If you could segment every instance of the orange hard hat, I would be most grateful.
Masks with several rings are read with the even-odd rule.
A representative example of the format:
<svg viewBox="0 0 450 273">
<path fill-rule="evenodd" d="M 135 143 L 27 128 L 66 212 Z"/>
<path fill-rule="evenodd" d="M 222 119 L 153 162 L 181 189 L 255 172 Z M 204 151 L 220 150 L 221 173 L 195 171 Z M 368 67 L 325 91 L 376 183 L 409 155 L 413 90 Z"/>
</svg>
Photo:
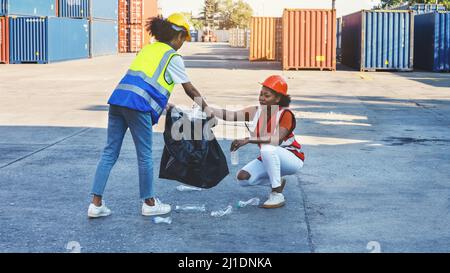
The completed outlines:
<svg viewBox="0 0 450 273">
<path fill-rule="evenodd" d="M 272 90 L 277 93 L 281 94 L 285 96 L 287 95 L 288 87 L 288 86 L 284 78 L 278 75 L 271 75 L 273 76 L 269 76 L 262 84 L 264 86 Z"/>
</svg>

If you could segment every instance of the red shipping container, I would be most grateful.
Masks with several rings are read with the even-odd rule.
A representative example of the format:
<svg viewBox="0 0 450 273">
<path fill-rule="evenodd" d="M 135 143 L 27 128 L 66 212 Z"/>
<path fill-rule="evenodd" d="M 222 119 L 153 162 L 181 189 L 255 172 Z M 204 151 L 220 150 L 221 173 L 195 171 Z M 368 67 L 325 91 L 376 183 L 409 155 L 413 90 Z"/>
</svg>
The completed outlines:
<svg viewBox="0 0 450 273">
<path fill-rule="evenodd" d="M 8 17 L 0 17 L 0 63 L 9 63 L 9 28 Z"/>
<path fill-rule="evenodd" d="M 285 9 L 283 15 L 283 70 L 296 69 L 322 69 L 336 70 L 336 10 L 314 9 L 315 10 L 302 9 Z"/>
<path fill-rule="evenodd" d="M 138 52 L 142 49 L 143 41 L 143 32 L 142 25 L 120 25 L 119 28 L 119 52 L 122 53 Z"/>
<path fill-rule="evenodd" d="M 251 17 L 250 53 L 249 61 L 261 61 L 274 60 L 281 61 L 282 45 L 282 18 L 274 17 Z"/>
<path fill-rule="evenodd" d="M 144 45 L 150 43 L 151 39 L 150 34 L 146 31 L 145 30 L 145 25 L 148 19 L 152 17 L 155 17 L 159 15 L 158 2 L 157 0 L 144 0 L 143 5 L 143 16 L 144 36 Z"/>
<path fill-rule="evenodd" d="M 146 1 L 144 0 L 129 0 L 129 24 L 143 24 L 143 1 Z"/>
<path fill-rule="evenodd" d="M 153 0 L 148 1 L 146 0 L 119 0 L 119 23 L 122 24 L 143 24 L 143 7 L 144 3 L 143 1 L 151 3 Z"/>
</svg>

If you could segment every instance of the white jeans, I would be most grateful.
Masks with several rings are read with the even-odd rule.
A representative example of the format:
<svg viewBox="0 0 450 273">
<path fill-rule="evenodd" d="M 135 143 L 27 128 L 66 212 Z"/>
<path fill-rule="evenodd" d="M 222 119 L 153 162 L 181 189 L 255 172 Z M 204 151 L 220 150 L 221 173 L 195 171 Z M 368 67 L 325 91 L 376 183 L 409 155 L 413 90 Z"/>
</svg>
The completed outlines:
<svg viewBox="0 0 450 273">
<path fill-rule="evenodd" d="M 240 180 L 240 185 L 244 186 L 265 185 L 271 185 L 272 189 L 281 186 L 281 177 L 287 175 L 292 175 L 297 173 L 303 166 L 303 161 L 286 149 L 278 146 L 267 145 L 262 145 L 260 150 L 261 154 L 262 162 L 260 160 L 256 159 L 250 162 L 240 170 L 248 172 L 251 177 L 247 180 Z"/>
</svg>

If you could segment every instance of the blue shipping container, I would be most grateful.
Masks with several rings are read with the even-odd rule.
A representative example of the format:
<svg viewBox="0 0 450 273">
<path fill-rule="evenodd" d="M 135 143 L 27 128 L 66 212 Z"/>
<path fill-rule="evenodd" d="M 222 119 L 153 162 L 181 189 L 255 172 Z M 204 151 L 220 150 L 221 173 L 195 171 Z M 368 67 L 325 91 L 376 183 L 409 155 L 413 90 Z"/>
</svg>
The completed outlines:
<svg viewBox="0 0 450 273">
<path fill-rule="evenodd" d="M 437 11 L 445 11 L 446 9 L 446 7 L 444 5 L 440 4 L 415 4 L 411 5 L 404 5 L 396 8 L 395 6 L 393 9 L 408 10 L 413 10 L 415 14 L 420 14 L 431 13 Z"/>
<path fill-rule="evenodd" d="M 412 11 L 385 11 L 378 10 L 374 11 L 362 11 L 348 15 L 343 17 L 342 30 L 342 63 L 349 66 L 357 68 L 363 71 L 390 70 L 409 71 L 413 70 L 414 19 L 414 15 Z"/>
<path fill-rule="evenodd" d="M 98 19 L 118 20 L 118 1 L 116 0 L 92 0 L 91 3 L 91 17 Z"/>
<path fill-rule="evenodd" d="M 415 50 L 415 66 L 422 69 L 438 72 L 445 71 L 450 71 L 450 12 L 437 12 L 433 13 L 425 14 L 415 16 L 415 40 L 414 44 Z"/>
<path fill-rule="evenodd" d="M 56 16 L 56 4 L 55 0 L 0 0 L 0 16 L 12 15 L 27 16 Z"/>
<path fill-rule="evenodd" d="M 80 18 L 88 18 L 90 15 L 90 0 L 57 0 L 58 2 L 58 15 L 59 17 Z"/>
<path fill-rule="evenodd" d="M 88 21 L 84 19 L 76 19 L 53 17 L 10 17 L 9 21 L 10 47 L 10 63 L 46 63 L 67 60 L 86 58 L 89 56 L 89 28 Z"/>
<path fill-rule="evenodd" d="M 106 55 L 113 55 L 118 53 L 118 28 L 117 21 L 95 20 L 90 20 L 90 56 L 94 57 Z"/>
</svg>

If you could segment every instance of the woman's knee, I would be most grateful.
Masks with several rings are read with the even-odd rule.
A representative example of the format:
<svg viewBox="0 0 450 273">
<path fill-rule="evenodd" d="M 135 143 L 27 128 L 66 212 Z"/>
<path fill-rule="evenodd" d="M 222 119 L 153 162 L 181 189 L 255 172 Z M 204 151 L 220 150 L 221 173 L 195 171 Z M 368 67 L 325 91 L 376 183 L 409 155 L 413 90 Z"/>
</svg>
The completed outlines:
<svg viewBox="0 0 450 273">
<path fill-rule="evenodd" d="M 248 172 L 244 170 L 240 170 L 237 175 L 237 179 L 241 181 L 244 180 L 248 180 L 252 177 L 251 176 Z"/>
</svg>

